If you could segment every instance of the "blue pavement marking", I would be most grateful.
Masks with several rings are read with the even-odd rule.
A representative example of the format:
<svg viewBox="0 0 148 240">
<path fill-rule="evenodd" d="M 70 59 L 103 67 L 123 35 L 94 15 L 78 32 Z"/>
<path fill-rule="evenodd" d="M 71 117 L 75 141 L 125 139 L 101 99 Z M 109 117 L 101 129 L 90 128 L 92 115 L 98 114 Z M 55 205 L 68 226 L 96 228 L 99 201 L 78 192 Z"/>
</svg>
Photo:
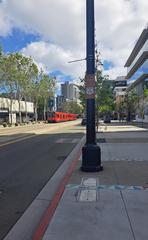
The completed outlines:
<svg viewBox="0 0 148 240">
<path fill-rule="evenodd" d="M 133 190 L 131 191 L 145 190 L 145 188 L 141 186 L 136 186 L 120 185 L 99 185 L 95 187 L 95 186 L 92 187 L 88 186 L 90 187 L 85 187 L 81 185 L 73 184 L 69 184 L 65 186 L 67 187 L 65 188 L 72 189 L 86 189 L 90 188 L 88 189 L 99 190 L 120 190 L 118 191 L 123 190 Z"/>
<path fill-rule="evenodd" d="M 65 186 L 67 187 L 65 188 L 76 189 L 80 188 L 81 185 L 73 184 L 69 184 Z"/>
</svg>

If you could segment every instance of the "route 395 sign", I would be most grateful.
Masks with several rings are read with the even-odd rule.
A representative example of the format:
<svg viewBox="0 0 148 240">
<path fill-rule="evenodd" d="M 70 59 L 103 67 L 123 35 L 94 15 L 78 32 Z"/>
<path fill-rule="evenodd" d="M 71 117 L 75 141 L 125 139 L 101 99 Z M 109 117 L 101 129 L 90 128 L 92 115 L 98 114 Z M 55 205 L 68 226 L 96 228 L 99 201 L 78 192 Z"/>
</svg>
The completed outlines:
<svg viewBox="0 0 148 240">
<path fill-rule="evenodd" d="M 86 74 L 85 80 L 85 84 L 86 98 L 89 99 L 94 99 L 95 97 L 95 75 L 93 74 Z"/>
</svg>

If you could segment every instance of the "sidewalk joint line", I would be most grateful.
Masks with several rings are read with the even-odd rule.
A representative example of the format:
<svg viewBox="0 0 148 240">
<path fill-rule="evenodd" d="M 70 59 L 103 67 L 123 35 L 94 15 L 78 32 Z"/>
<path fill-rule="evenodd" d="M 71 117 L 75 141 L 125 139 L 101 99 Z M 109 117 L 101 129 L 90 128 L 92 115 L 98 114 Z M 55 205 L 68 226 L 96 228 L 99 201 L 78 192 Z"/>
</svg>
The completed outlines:
<svg viewBox="0 0 148 240">
<path fill-rule="evenodd" d="M 122 191 L 120 191 L 121 199 L 122 199 L 125 210 L 127 216 L 130 226 L 133 237 L 134 240 L 136 240 L 136 238 L 133 228 L 131 220 L 129 215 L 125 201 L 123 195 Z"/>
</svg>

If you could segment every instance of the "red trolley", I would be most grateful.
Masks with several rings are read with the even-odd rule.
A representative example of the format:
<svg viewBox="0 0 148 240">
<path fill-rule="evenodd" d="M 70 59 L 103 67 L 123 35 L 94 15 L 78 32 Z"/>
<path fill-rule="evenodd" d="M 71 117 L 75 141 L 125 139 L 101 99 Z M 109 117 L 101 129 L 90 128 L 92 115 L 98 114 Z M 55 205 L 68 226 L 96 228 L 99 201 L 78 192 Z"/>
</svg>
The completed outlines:
<svg viewBox="0 0 148 240">
<path fill-rule="evenodd" d="M 62 112 L 48 112 L 48 119 L 47 117 L 48 123 L 54 123 L 68 121 L 76 120 L 77 118 L 77 114 L 68 113 Z"/>
</svg>

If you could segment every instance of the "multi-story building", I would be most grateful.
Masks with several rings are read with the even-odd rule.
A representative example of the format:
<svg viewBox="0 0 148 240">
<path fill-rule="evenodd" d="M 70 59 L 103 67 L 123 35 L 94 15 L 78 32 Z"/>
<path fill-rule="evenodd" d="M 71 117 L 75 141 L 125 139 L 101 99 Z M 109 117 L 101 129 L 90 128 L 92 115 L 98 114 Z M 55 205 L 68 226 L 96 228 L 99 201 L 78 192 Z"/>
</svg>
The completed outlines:
<svg viewBox="0 0 148 240">
<path fill-rule="evenodd" d="M 68 100 L 72 100 L 76 101 L 78 98 L 78 88 L 75 84 L 71 83 L 69 83 L 68 81 L 63 84 L 61 84 L 61 91 L 62 95 L 66 101 L 67 98 Z"/>
<path fill-rule="evenodd" d="M 114 117 L 115 119 L 119 119 L 119 120 L 124 118 L 125 116 L 123 105 L 125 104 L 123 104 L 126 92 L 127 86 L 127 79 L 126 81 L 125 76 L 118 76 L 116 79 L 112 80 L 112 86 L 115 102 L 116 107 L 116 111 L 113 113 L 115 114 Z"/>
<path fill-rule="evenodd" d="M 114 81 L 114 91 L 116 104 L 117 106 L 120 105 L 120 102 L 121 104 L 125 96 L 127 87 L 127 79 L 126 81 L 125 76 L 118 76 Z"/>
<path fill-rule="evenodd" d="M 56 111 L 61 112 L 63 111 L 64 101 L 65 103 L 64 99 L 64 96 L 62 96 L 58 95 L 56 98 Z"/>
<path fill-rule="evenodd" d="M 146 89 L 148 89 L 148 27 L 144 29 L 134 47 L 127 61 L 126 62 L 125 67 L 127 67 L 127 74 L 126 78 L 127 78 L 129 83 L 131 83 L 128 88 L 127 90 L 129 91 L 133 91 L 136 93 L 139 100 L 138 101 L 136 115 L 136 119 L 137 121 L 141 121 L 148 122 L 148 97 L 146 97 Z"/>
<path fill-rule="evenodd" d="M 11 104 L 11 100 L 8 98 L 4 98 L 0 97 L 0 124 L 2 124 L 4 122 L 11 122 L 11 118 L 12 119 L 12 123 L 16 123 L 19 119 L 18 112 L 19 114 L 19 104 L 18 100 L 13 99 L 12 102 L 12 112 L 10 115 Z M 28 121 L 29 119 L 33 117 L 34 113 L 34 104 L 33 102 L 29 102 L 21 101 L 20 103 L 20 107 L 22 118 L 24 121 Z M 26 117 L 26 111 L 27 113 L 27 120 Z"/>
</svg>

